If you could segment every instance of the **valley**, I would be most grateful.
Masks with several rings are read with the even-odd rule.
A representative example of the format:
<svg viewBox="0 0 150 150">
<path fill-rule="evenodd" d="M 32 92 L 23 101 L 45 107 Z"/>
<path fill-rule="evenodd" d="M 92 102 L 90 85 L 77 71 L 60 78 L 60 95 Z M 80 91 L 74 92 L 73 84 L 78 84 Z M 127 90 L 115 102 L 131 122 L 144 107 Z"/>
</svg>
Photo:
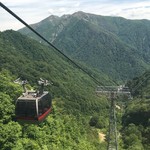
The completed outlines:
<svg viewBox="0 0 150 150">
<path fill-rule="evenodd" d="M 147 20 L 129 20 L 119 17 L 107 17 L 81 12 L 77 12 L 72 15 L 65 15 L 61 17 L 51 16 L 32 26 L 35 30 L 41 34 L 62 52 L 55 51 L 54 47 L 50 47 L 26 28 L 24 28 L 18 31 L 8 30 L 0 33 L 0 113 L 0 149 L 4 150 L 7 149 L 20 150 L 27 149 L 46 150 L 50 149 L 55 150 L 68 150 L 72 149 L 79 150 L 95 150 L 99 149 L 103 150 L 107 149 L 110 138 L 110 122 L 114 121 L 118 139 L 117 144 L 119 150 L 146 150 L 150 149 L 150 143 L 149 139 L 150 131 L 150 73 L 150 46 L 148 42 L 150 37 L 150 22 Z M 52 97 L 52 111 L 48 116 L 45 121 L 39 124 L 34 124 L 20 123 L 15 120 L 15 106 L 16 100 L 23 92 L 21 86 L 14 83 L 17 78 L 29 81 L 28 88 L 37 88 L 37 81 L 42 78 L 54 83 L 46 88 L 50 93 Z M 129 88 L 133 98 L 129 98 L 125 96 L 121 97 L 118 96 L 110 98 L 105 95 L 98 96 L 95 90 L 97 86 L 102 86 L 104 91 L 107 86 L 115 86 L 123 83 Z M 62 53 L 75 63 L 74 64 L 67 60 Z M 102 85 L 97 85 L 98 82 Z M 115 104 L 112 103 L 114 99 Z"/>
</svg>

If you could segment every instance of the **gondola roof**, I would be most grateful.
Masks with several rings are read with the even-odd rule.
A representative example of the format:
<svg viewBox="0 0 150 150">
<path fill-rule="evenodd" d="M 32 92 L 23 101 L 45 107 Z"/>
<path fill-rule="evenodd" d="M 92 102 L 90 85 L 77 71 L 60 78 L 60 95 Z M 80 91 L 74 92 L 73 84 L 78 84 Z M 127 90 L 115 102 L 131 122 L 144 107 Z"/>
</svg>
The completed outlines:
<svg viewBox="0 0 150 150">
<path fill-rule="evenodd" d="M 41 94 L 39 94 L 35 91 L 27 91 L 27 92 L 22 94 L 18 99 L 27 100 L 34 100 L 39 99 L 45 95 L 48 94 L 48 91 L 45 91 Z"/>
</svg>

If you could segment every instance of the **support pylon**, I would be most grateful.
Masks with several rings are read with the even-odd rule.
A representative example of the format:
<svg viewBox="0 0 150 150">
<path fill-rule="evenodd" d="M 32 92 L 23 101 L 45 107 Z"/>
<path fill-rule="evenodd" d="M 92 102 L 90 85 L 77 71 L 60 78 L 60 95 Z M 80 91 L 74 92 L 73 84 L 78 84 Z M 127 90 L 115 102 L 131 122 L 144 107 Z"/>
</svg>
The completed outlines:
<svg viewBox="0 0 150 150">
<path fill-rule="evenodd" d="M 119 86 L 98 86 L 96 90 L 97 95 L 106 95 L 108 97 L 109 95 L 110 105 L 109 122 L 108 140 L 108 143 L 107 150 L 118 150 L 118 143 L 117 128 L 115 108 L 116 106 L 115 101 L 117 97 L 118 96 L 122 96 L 126 95 L 129 98 L 131 98 L 131 94 L 128 87 L 127 87 L 123 85 Z"/>
<path fill-rule="evenodd" d="M 116 121 L 115 106 L 115 98 L 116 94 L 115 92 L 111 92 L 110 94 L 110 98 L 111 102 L 110 109 L 109 124 L 108 140 L 108 145 L 107 150 L 118 150 L 118 146 L 117 135 L 117 126 Z"/>
</svg>

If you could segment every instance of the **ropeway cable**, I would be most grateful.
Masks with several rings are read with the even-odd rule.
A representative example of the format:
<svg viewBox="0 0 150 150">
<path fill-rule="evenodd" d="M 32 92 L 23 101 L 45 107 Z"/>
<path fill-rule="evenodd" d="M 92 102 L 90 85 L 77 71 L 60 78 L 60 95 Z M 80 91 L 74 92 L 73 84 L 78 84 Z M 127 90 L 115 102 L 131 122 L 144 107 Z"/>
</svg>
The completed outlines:
<svg viewBox="0 0 150 150">
<path fill-rule="evenodd" d="M 59 49 L 51 43 L 39 33 L 35 30 L 28 24 L 18 16 L 12 11 L 2 3 L 0 1 L 0 6 L 13 16 L 28 28 L 43 40 L 49 45 L 62 55 L 62 56 L 68 60 L 75 66 L 80 70 L 81 70 L 91 78 L 92 78 L 92 79 L 95 83 L 103 86 L 104 87 L 105 87 L 104 84 L 99 81 L 94 77 L 90 74 L 84 69 L 76 63 L 66 55 Z"/>
</svg>

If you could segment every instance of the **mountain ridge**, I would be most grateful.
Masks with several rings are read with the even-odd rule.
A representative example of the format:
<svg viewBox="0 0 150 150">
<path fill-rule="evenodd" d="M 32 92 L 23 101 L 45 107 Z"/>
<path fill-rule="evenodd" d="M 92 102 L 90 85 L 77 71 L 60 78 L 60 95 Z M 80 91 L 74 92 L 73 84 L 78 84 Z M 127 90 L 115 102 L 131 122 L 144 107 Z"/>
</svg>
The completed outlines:
<svg viewBox="0 0 150 150">
<path fill-rule="evenodd" d="M 0 149 L 34 149 L 38 150 L 45 149 L 73 149 L 84 150 L 82 149 L 95 150 L 100 149 L 105 150 L 107 146 L 107 141 L 100 143 L 98 135 L 100 131 L 106 134 L 109 127 L 108 122 L 109 114 L 109 102 L 105 96 L 99 97 L 95 94 L 95 88 L 96 84 L 87 76 L 73 66 L 54 51 L 46 46 L 17 32 L 10 30 L 11 31 L 0 32 L 0 89 L 1 87 L 0 98 L 1 101 L 0 106 L 0 128 L 1 132 L 0 137 Z M 30 124 L 23 124 L 13 121 L 15 106 L 15 100 L 21 93 L 21 87 L 13 82 L 18 77 L 27 79 L 32 86 L 35 86 L 36 81 L 41 77 L 50 81 L 54 84 L 46 89 L 53 95 L 53 110 L 43 123 L 38 125 Z M 120 133 L 118 145 L 120 149 L 131 149 L 135 148 L 144 150 L 150 148 L 149 141 L 149 134 L 150 130 L 149 125 L 149 117 L 150 111 L 149 104 L 149 100 L 143 101 L 145 99 L 141 99 L 138 103 L 135 99 L 131 101 L 125 98 L 125 103 L 129 103 L 126 108 L 125 113 L 122 118 L 122 111 L 116 111 L 118 130 Z M 107 81 L 110 84 L 109 78 L 101 73 L 100 76 L 92 69 L 84 67 L 85 69 L 106 85 Z M 143 82 L 150 75 L 149 71 L 135 80 L 131 81 L 131 88 L 137 86 L 141 81 Z M 143 92 L 143 96 L 149 95 L 150 90 L 149 81 L 148 82 L 144 82 L 142 90 L 143 91 L 148 88 L 147 93 Z M 136 90 L 137 94 L 142 94 Z M 122 110 L 124 106 L 120 105 Z M 139 88 L 140 92 L 141 88 Z"/>
<path fill-rule="evenodd" d="M 113 76 L 114 79 L 123 80 L 130 79 L 141 74 L 146 70 L 150 68 L 150 46 L 148 41 L 150 40 L 150 21 L 146 20 L 131 20 L 125 19 L 121 17 L 109 17 L 97 15 L 81 12 L 77 12 L 71 15 L 65 15 L 60 17 L 52 16 L 44 19 L 44 25 L 42 22 L 32 25 L 32 27 L 61 50 L 67 55 L 71 56 L 71 58 L 75 59 L 89 65 L 91 67 L 101 70 L 109 76 Z M 30 32 L 26 32 L 26 27 L 18 31 L 41 42 L 41 40 Z M 53 17 L 53 21 L 50 22 L 48 18 Z M 97 57 L 96 59 L 93 57 Z"/>
</svg>

